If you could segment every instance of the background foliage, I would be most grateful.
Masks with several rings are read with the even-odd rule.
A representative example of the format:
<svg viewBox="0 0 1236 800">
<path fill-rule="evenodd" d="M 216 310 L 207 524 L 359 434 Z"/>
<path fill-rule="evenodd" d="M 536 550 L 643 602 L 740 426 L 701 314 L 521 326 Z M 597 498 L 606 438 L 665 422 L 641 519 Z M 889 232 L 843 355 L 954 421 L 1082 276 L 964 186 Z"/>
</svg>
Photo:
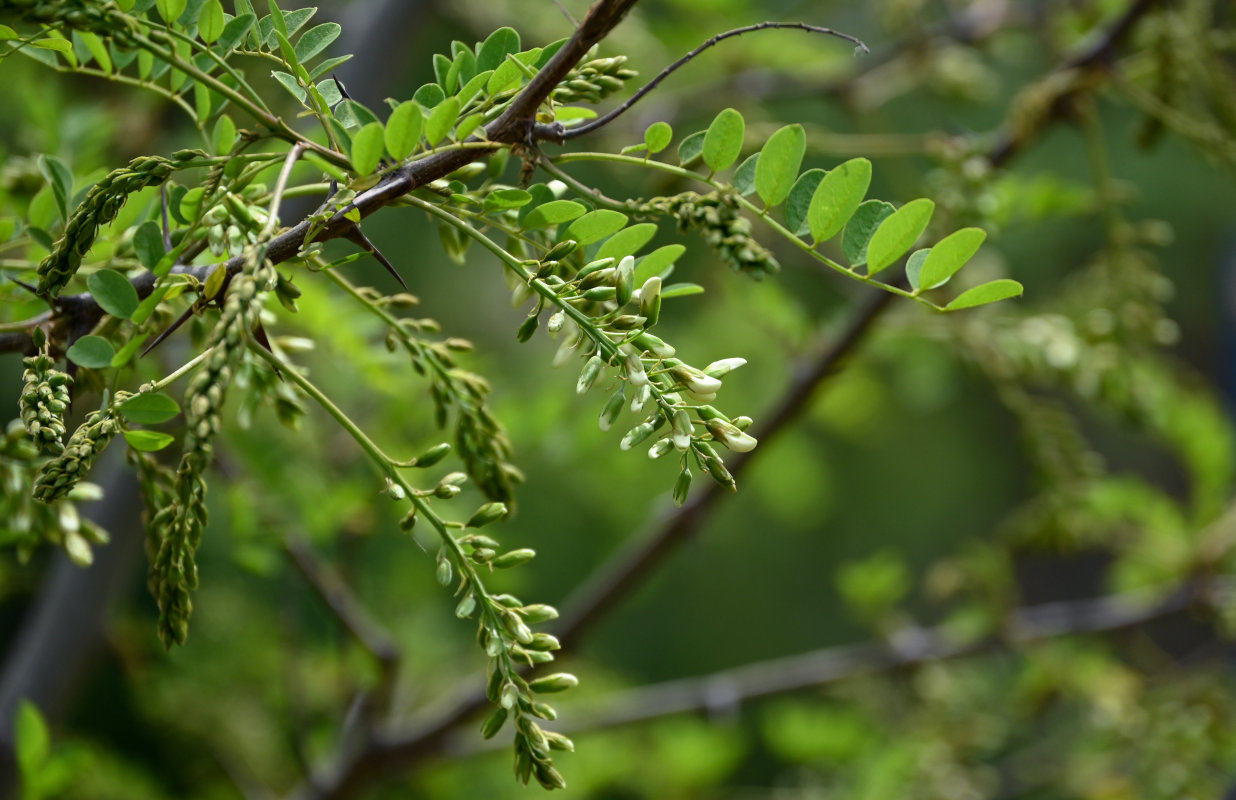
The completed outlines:
<svg viewBox="0 0 1236 800">
<path fill-rule="evenodd" d="M 657 331 L 690 365 L 740 355 L 750 363 L 725 380 L 724 408 L 775 425 L 789 385 L 850 335 L 854 351 L 744 464 L 738 495 L 703 502 L 707 482 L 676 516 L 669 494 L 677 469 L 615 448 L 620 431 L 598 431 L 599 392 L 579 398 L 547 339 L 515 340 L 527 309 L 514 309 L 497 261 L 473 246 L 460 264 L 447 256 L 459 244 L 411 209 L 386 209 L 364 226 L 445 333 L 474 341 L 465 366 L 491 380 L 490 410 L 505 425 L 519 470 L 518 511 L 494 536 L 540 554 L 529 566 L 493 575 L 494 590 L 572 610 L 587 605 L 586 577 L 645 540 L 671 541 L 632 592 L 605 601 L 561 654 L 582 685 L 555 705 L 579 752 L 559 760 L 572 794 L 601 797 L 1210 798 L 1224 795 L 1236 760 L 1229 650 L 1233 437 L 1226 406 L 1231 364 L 1230 268 L 1236 111 L 1231 5 L 1205 2 L 730 3 L 643 0 L 601 46 L 599 56 L 624 55 L 643 80 L 720 29 L 771 19 L 799 19 L 858 35 L 873 52 L 787 31 L 758 33 L 711 49 L 615 122 L 567 147 L 618 152 L 663 120 L 680 134 L 705 129 L 724 104 L 744 114 L 748 154 L 789 122 L 805 126 L 805 170 L 865 156 L 874 164 L 871 195 L 901 204 L 923 195 L 936 203 L 934 238 L 976 224 L 989 238 L 958 281 L 1016 278 L 1027 287 L 1024 299 L 945 316 L 899 298 L 885 304 L 754 223 L 782 270 L 759 281 L 730 270 L 698 234 L 663 223 L 653 244 L 688 243 L 674 278 L 704 286 L 704 295 L 669 301 Z M 4 707 L 32 698 L 13 715 L 28 797 L 314 797 L 306 772 L 375 746 L 364 734 L 378 701 L 389 702 L 399 731 L 426 732 L 421 745 L 392 759 L 366 796 L 502 797 L 520 790 L 477 733 L 480 719 L 439 732 L 434 723 L 484 681 L 471 627 L 454 618 L 455 601 L 434 580 L 434 561 L 396 532 L 405 509 L 383 497 L 366 458 L 325 414 L 305 413 L 292 431 L 276 421 L 295 406 L 260 407 L 262 373 L 239 373 L 221 437 L 198 564 L 203 576 L 187 646 L 164 652 L 144 580 L 135 508 L 95 507 L 112 540 L 82 572 L 48 546 L 0 560 L 0 623 L 7 636 Z M 131 158 L 201 145 L 184 113 L 162 98 L 94 76 L 52 76 L 44 64 L 14 56 L 3 61 L 3 213 L 56 218 L 56 184 L 36 155 L 57 156 L 82 190 Z M 317 382 L 391 453 L 419 453 L 441 439 L 425 384 L 386 346 L 383 321 L 313 280 L 296 279 L 302 292 L 279 335 Z M 338 71 L 350 95 L 374 110 L 435 79 L 432 56 L 511 24 L 527 48 L 568 36 L 572 26 L 552 4 L 361 2 L 321 7 L 344 26 L 333 52 L 360 54 Z M 301 575 L 327 560 L 398 651 L 398 667 L 356 644 Z M 564 163 L 563 169 L 609 197 L 649 197 L 696 189 L 674 176 L 603 163 Z M 151 355 L 172 369 L 208 336 L 213 319 L 195 320 Z M 45 308 L 13 283 L 1 284 L 4 320 L 22 320 Z M 368 258 L 340 269 L 350 280 L 394 292 L 393 279 Z M 27 657 L 58 632 L 71 643 L 35 682 Z M 133 496 L 119 457 L 95 467 L 109 497 Z M 245 73 L 292 120 L 296 105 L 259 64 Z M 2 394 L 20 395 L 20 357 L 0 359 Z M 129 225 L 158 208 L 150 192 L 125 207 Z M 88 614 L 46 610 L 54 592 L 87 604 Z M 26 254 L 4 250 L 0 267 L 18 277 Z M 25 500 L 0 494 L 11 525 Z M 80 387 L 76 422 L 98 398 Z M 328 259 L 357 250 L 334 241 Z M 469 509 L 486 499 L 468 486 Z M 579 19 L 587 4 L 563 3 Z"/>
</svg>

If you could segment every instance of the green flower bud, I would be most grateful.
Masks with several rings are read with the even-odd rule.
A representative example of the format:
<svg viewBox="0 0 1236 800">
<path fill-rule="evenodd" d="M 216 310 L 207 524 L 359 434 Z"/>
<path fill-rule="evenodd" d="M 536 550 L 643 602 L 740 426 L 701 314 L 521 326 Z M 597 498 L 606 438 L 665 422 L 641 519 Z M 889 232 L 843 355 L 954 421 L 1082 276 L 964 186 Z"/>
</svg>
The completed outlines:
<svg viewBox="0 0 1236 800">
<path fill-rule="evenodd" d="M 509 568 L 521 565 L 530 561 L 534 558 L 536 554 L 534 550 L 527 548 L 522 548 L 505 553 L 493 560 L 492 566 L 496 568 Z"/>
<path fill-rule="evenodd" d="M 658 337 L 645 331 L 633 338 L 631 342 L 641 350 L 650 353 L 659 358 L 666 358 L 674 356 L 676 351 L 673 347 Z M 641 314 L 646 314 L 641 305 Z M 651 321 L 651 317 L 646 317 Z M 649 321 L 648 325 L 653 324 Z"/>
<path fill-rule="evenodd" d="M 582 295 L 585 299 L 598 302 L 612 300 L 617 296 L 617 288 L 610 286 L 598 286 L 587 290 Z"/>
<path fill-rule="evenodd" d="M 634 289 L 634 256 L 628 255 L 621 260 L 618 267 L 618 280 L 616 286 L 616 300 L 620 307 L 627 304 L 631 299 Z"/>
<path fill-rule="evenodd" d="M 612 257 L 608 257 L 590 262 L 583 266 L 575 276 L 577 280 L 581 279 L 596 271 L 608 268 L 615 263 L 616 259 Z"/>
<path fill-rule="evenodd" d="M 568 256 L 579 246 L 575 240 L 565 240 L 553 246 L 545 255 L 542 260 L 544 261 L 553 260 L 560 260 Z"/>
<path fill-rule="evenodd" d="M 517 340 L 522 343 L 529 341 L 537 329 L 539 322 L 539 313 L 535 311 L 529 315 L 519 327 L 517 331 Z"/>
<path fill-rule="evenodd" d="M 576 386 L 577 394 L 581 395 L 587 392 L 592 386 L 601 372 L 604 362 L 599 356 L 592 356 L 585 365 L 581 373 Z"/>
<path fill-rule="evenodd" d="M 628 431 L 620 442 L 620 449 L 625 450 L 629 450 L 649 437 L 656 428 L 651 422 L 646 422 L 638 425 Z"/>
<path fill-rule="evenodd" d="M 692 478 L 692 472 L 688 469 L 683 469 L 676 480 L 673 491 L 673 498 L 676 505 L 681 506 L 684 504 L 688 496 Z"/>
<path fill-rule="evenodd" d="M 703 369 L 704 374 L 713 378 L 720 378 L 732 371 L 746 364 L 746 359 L 738 357 L 733 357 L 719 360 L 711 363 Z"/>
<path fill-rule="evenodd" d="M 413 460 L 416 467 L 425 468 L 433 466 L 440 462 L 451 450 L 451 445 L 447 443 L 443 442 L 428 449 Z"/>
<path fill-rule="evenodd" d="M 547 324 L 546 330 L 551 336 L 557 334 L 562 328 L 566 319 L 564 312 L 558 311 L 551 316 Z"/>
<path fill-rule="evenodd" d="M 534 604 L 521 607 L 515 610 L 529 623 L 533 624 L 558 618 L 558 611 L 552 606 L 544 604 Z"/>
<path fill-rule="evenodd" d="M 579 682 L 577 677 L 569 673 L 555 673 L 531 681 L 529 687 L 532 692 L 539 694 L 560 692 L 575 688 Z"/>
<path fill-rule="evenodd" d="M 502 728 L 508 716 L 508 711 L 506 707 L 499 706 L 484 722 L 481 729 L 481 734 L 484 739 L 489 739 L 496 735 Z"/>
<path fill-rule="evenodd" d="M 473 528 L 479 528 L 498 520 L 508 515 L 508 508 L 504 503 L 498 502 L 491 502 L 483 505 L 475 511 L 466 523 L 466 527 Z"/>
</svg>

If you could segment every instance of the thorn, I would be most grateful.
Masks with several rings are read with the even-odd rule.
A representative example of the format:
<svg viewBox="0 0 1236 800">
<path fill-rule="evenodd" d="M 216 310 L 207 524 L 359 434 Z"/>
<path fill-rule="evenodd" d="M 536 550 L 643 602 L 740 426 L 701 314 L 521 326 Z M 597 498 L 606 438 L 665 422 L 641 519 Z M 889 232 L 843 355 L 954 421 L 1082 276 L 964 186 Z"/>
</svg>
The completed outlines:
<svg viewBox="0 0 1236 800">
<path fill-rule="evenodd" d="M 145 347 L 139 355 L 139 358 L 145 357 L 147 354 L 166 339 L 188 320 L 193 314 L 196 308 L 196 304 L 187 309 L 182 315 L 163 331 L 149 344 Z"/>
<path fill-rule="evenodd" d="M 343 85 L 334 72 L 332 72 L 331 77 L 338 89 L 342 98 L 348 100 L 352 100 Z"/>
<path fill-rule="evenodd" d="M 265 329 L 259 321 L 255 326 L 253 331 L 254 339 L 265 349 L 274 356 L 274 352 Z M 284 380 L 281 370 L 272 364 L 271 366 L 278 378 L 282 381 Z"/>
<path fill-rule="evenodd" d="M 10 281 L 25 289 L 33 294 L 38 295 L 38 291 L 36 287 L 21 280 L 8 276 Z"/>
<path fill-rule="evenodd" d="M 409 288 L 399 273 L 389 261 L 362 232 L 359 226 L 354 224 L 343 234 L 344 238 L 356 244 L 377 259 L 394 278 L 398 281 L 406 292 Z"/>
</svg>

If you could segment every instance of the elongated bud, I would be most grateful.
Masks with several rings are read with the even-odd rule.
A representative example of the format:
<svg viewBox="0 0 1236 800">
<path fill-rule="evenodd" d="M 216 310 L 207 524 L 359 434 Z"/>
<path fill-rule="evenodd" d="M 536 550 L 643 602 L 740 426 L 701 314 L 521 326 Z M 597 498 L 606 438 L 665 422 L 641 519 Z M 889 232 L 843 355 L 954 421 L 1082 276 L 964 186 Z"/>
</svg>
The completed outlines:
<svg viewBox="0 0 1236 800">
<path fill-rule="evenodd" d="M 732 424 L 720 419 L 709 419 L 705 424 L 709 432 L 719 441 L 735 452 L 747 452 L 754 449 L 758 441 Z"/>
<path fill-rule="evenodd" d="M 505 553 L 493 560 L 492 565 L 496 568 L 508 568 L 520 565 L 529 562 L 534 558 L 536 554 L 534 550 L 527 548 L 522 548 Z"/>
<path fill-rule="evenodd" d="M 616 317 L 609 322 L 608 329 L 616 331 L 630 331 L 640 329 L 644 324 L 646 320 L 643 316 L 626 314 Z"/>
<path fill-rule="evenodd" d="M 598 286 L 587 290 L 582 295 L 585 299 L 593 301 L 602 301 L 613 300 L 617 295 L 617 288 L 610 286 Z"/>
<path fill-rule="evenodd" d="M 613 393 L 607 401 L 601 412 L 598 420 L 600 429 L 604 431 L 608 431 L 621 412 L 625 403 L 625 396 L 623 388 L 620 388 Z"/>
<path fill-rule="evenodd" d="M 545 255 L 541 261 L 560 260 L 571 254 L 577 247 L 577 242 L 574 240 L 566 240 L 553 246 Z"/>
<path fill-rule="evenodd" d="M 674 446 L 671 438 L 667 437 L 660 439 L 649 448 L 648 455 L 650 459 L 659 459 L 671 451 Z"/>
<path fill-rule="evenodd" d="M 576 275 L 576 280 L 581 279 L 596 271 L 610 267 L 614 264 L 616 259 L 612 257 L 608 257 L 590 262 L 582 267 Z"/>
<path fill-rule="evenodd" d="M 743 415 L 733 419 L 732 422 L 739 430 L 745 431 L 753 425 L 753 420 L 751 417 Z"/>
<path fill-rule="evenodd" d="M 553 731 L 545 731 L 544 735 L 551 749 L 570 752 L 574 752 L 575 747 L 573 741 L 564 735 Z"/>
<path fill-rule="evenodd" d="M 415 459 L 415 467 L 425 468 L 433 466 L 440 462 L 451 450 L 451 445 L 447 443 L 443 442 L 428 449 Z"/>
<path fill-rule="evenodd" d="M 673 491 L 673 497 L 674 501 L 677 506 L 682 506 L 685 502 L 688 496 L 692 479 L 692 472 L 688 469 L 683 469 L 676 480 Z"/>
<path fill-rule="evenodd" d="M 651 398 L 651 386 L 645 382 L 636 390 L 630 405 L 630 410 L 634 413 L 640 413 Z"/>
<path fill-rule="evenodd" d="M 531 641 L 525 646 L 529 649 L 543 651 L 555 651 L 561 649 L 560 641 L 551 634 L 543 633 L 535 633 Z"/>
<path fill-rule="evenodd" d="M 546 703 L 537 701 L 532 704 L 532 713 L 543 719 L 551 721 L 557 719 L 557 712 L 553 707 Z"/>
<path fill-rule="evenodd" d="M 672 426 L 673 431 L 672 438 L 673 446 L 681 452 L 685 452 L 690 444 L 693 431 L 689 415 L 685 409 L 678 409 L 674 414 Z"/>
<path fill-rule="evenodd" d="M 577 394 L 581 395 L 587 392 L 592 386 L 601 372 L 604 365 L 603 360 L 598 356 L 592 356 L 582 370 L 576 386 Z"/>
<path fill-rule="evenodd" d="M 489 739 L 496 735 L 502 728 L 508 716 L 508 711 L 506 707 L 499 706 L 484 722 L 481 729 L 481 734 L 484 739 Z"/>
<path fill-rule="evenodd" d="M 658 337 L 645 331 L 634 338 L 631 342 L 643 351 L 648 352 L 659 358 L 667 358 L 675 355 L 676 349 Z M 646 315 L 646 313 L 641 307 L 641 313 Z M 653 323 L 649 322 L 646 324 L 650 325 Z M 653 318 L 648 317 L 649 321 Z"/>
<path fill-rule="evenodd" d="M 658 322 L 661 305 L 661 295 L 662 279 L 658 276 L 654 276 L 647 279 L 640 289 L 640 312 L 647 320 L 647 327 L 653 327 Z"/>
<path fill-rule="evenodd" d="M 651 435 L 655 429 L 652 423 L 646 422 L 640 424 L 628 431 L 620 442 L 620 449 L 625 450 L 629 450 L 633 447 L 641 443 Z"/>
<path fill-rule="evenodd" d="M 530 681 L 529 687 L 533 693 L 551 693 L 565 691 L 578 686 L 579 680 L 571 673 L 556 673 Z"/>
<path fill-rule="evenodd" d="M 670 373 L 675 379 L 686 387 L 689 392 L 696 395 L 704 395 L 715 394 L 721 387 L 721 381 L 707 375 L 700 371 L 685 365 L 671 367 Z"/>
<path fill-rule="evenodd" d="M 455 614 L 458 618 L 462 619 L 470 617 L 475 610 L 477 605 L 476 600 L 473 594 L 470 591 L 458 604 L 455 610 Z"/>
<path fill-rule="evenodd" d="M 703 369 L 704 374 L 713 378 L 720 378 L 732 371 L 746 364 L 746 359 L 739 357 L 733 357 L 719 360 L 711 363 Z"/>
<path fill-rule="evenodd" d="M 517 330 L 517 340 L 522 343 L 527 342 L 534 334 L 539 324 L 539 314 L 535 311 L 527 317 Z"/>
<path fill-rule="evenodd" d="M 628 255 L 620 261 L 618 269 L 618 279 L 616 287 L 616 299 L 619 306 L 627 304 L 631 299 L 634 288 L 634 256 Z"/>
<path fill-rule="evenodd" d="M 439 584 L 445 587 L 451 583 L 453 570 L 450 561 L 443 559 L 438 562 L 436 569 L 436 578 Z"/>
<path fill-rule="evenodd" d="M 562 328 L 566 319 L 564 312 L 558 311 L 551 316 L 546 327 L 547 333 L 551 335 L 556 335 Z"/>
<path fill-rule="evenodd" d="M 507 507 L 504 503 L 498 502 L 491 502 L 483 505 L 476 510 L 466 523 L 466 527 L 475 528 L 479 528 L 505 517 L 508 513 Z"/>
<path fill-rule="evenodd" d="M 625 361 L 626 377 L 633 387 L 639 388 L 646 386 L 648 378 L 638 352 L 628 352 Z"/>
<path fill-rule="evenodd" d="M 531 604 L 515 610 L 529 623 L 533 624 L 558 618 L 558 610 L 552 606 L 544 604 Z"/>
</svg>

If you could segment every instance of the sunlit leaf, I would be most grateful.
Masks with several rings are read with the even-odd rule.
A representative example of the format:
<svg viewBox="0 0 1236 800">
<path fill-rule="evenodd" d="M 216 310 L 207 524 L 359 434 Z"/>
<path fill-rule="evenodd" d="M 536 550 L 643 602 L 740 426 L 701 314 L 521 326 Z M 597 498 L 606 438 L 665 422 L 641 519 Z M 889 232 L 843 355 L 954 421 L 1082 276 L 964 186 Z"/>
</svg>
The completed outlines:
<svg viewBox="0 0 1236 800">
<path fill-rule="evenodd" d="M 775 207 L 785 200 L 797 177 L 805 151 L 806 141 L 803 125 L 793 124 L 782 127 L 771 136 L 760 152 L 760 158 L 756 165 L 755 182 L 757 193 L 768 207 Z"/>
<path fill-rule="evenodd" d="M 141 392 L 133 396 L 118 407 L 122 415 L 133 424 L 152 425 L 159 424 L 173 418 L 180 413 L 180 407 L 173 398 L 165 394 L 153 392 Z"/>
<path fill-rule="evenodd" d="M 702 154 L 704 161 L 713 172 L 728 168 L 737 160 L 743 145 L 745 130 L 745 122 L 741 113 L 732 108 L 725 108 L 715 117 L 706 132 L 703 144 Z"/>
<path fill-rule="evenodd" d="M 567 230 L 565 237 L 576 240 L 580 245 L 588 245 L 596 242 L 621 230 L 627 223 L 629 219 L 627 215 L 615 210 L 605 209 L 599 209 L 588 213 L 575 220 Z"/>
<path fill-rule="evenodd" d="M 423 111 L 415 101 L 405 101 L 393 110 L 385 127 L 385 143 L 387 151 L 396 159 L 401 161 L 411 155 L 417 148 L 424 125 Z"/>
<path fill-rule="evenodd" d="M 425 137 L 431 147 L 443 140 L 454 125 L 460 111 L 460 105 L 457 97 L 449 97 L 432 110 L 429 115 L 424 127 Z"/>
<path fill-rule="evenodd" d="M 1009 279 L 997 279 L 971 288 L 965 291 L 947 305 L 945 309 L 950 311 L 973 307 L 1019 296 L 1023 293 L 1024 287 L 1017 281 Z"/>
<path fill-rule="evenodd" d="M 221 0 L 206 0 L 198 19 L 198 28 L 201 39 L 208 44 L 216 42 L 222 35 L 226 26 L 226 22 Z"/>
<path fill-rule="evenodd" d="M 808 213 L 808 222 L 811 234 L 816 243 L 829 240 L 842 230 L 862 203 L 871 181 L 872 169 L 871 162 L 864 158 L 855 158 L 838 165 L 828 172 L 815 190 Z"/>
<path fill-rule="evenodd" d="M 620 231 L 609 238 L 597 251 L 594 258 L 600 259 L 610 257 L 620 259 L 628 255 L 632 255 L 639 251 L 656 233 L 657 227 L 654 223 L 640 223 Z"/>
<path fill-rule="evenodd" d="M 667 123 L 659 121 L 649 126 L 646 130 L 644 136 L 644 142 L 648 149 L 649 154 L 654 154 L 667 148 L 673 137 L 673 132 L 671 126 Z"/>
<path fill-rule="evenodd" d="M 934 288 L 945 283 L 972 258 L 986 238 L 986 231 L 972 227 L 960 229 L 941 240 L 933 246 L 922 268 L 919 285 L 925 290 Z"/>
<path fill-rule="evenodd" d="M 926 228 L 934 210 L 934 202 L 925 198 L 919 198 L 906 204 L 883 221 L 870 239 L 867 249 L 867 267 L 869 275 L 874 275 L 890 265 L 913 245 Z"/>
<path fill-rule="evenodd" d="M 174 437 L 169 434 L 157 431 L 143 430 L 126 430 L 121 433 L 128 444 L 136 450 L 147 452 L 152 452 L 162 450 L 174 442 Z"/>
<path fill-rule="evenodd" d="M 492 32 L 481 45 L 478 50 L 476 60 L 477 71 L 482 71 L 496 68 L 505 61 L 507 54 L 520 52 L 521 42 L 519 33 L 511 27 L 502 27 Z"/>
<path fill-rule="evenodd" d="M 524 219 L 522 224 L 525 229 L 532 229 L 574 220 L 587 212 L 586 207 L 579 203 L 568 200 L 551 200 L 531 210 Z"/>
<path fill-rule="evenodd" d="M 305 63 L 320 53 L 338 38 L 341 32 L 341 26 L 333 22 L 327 22 L 316 26 L 305 32 L 297 42 L 294 49 L 297 58 L 300 63 Z"/>
</svg>

